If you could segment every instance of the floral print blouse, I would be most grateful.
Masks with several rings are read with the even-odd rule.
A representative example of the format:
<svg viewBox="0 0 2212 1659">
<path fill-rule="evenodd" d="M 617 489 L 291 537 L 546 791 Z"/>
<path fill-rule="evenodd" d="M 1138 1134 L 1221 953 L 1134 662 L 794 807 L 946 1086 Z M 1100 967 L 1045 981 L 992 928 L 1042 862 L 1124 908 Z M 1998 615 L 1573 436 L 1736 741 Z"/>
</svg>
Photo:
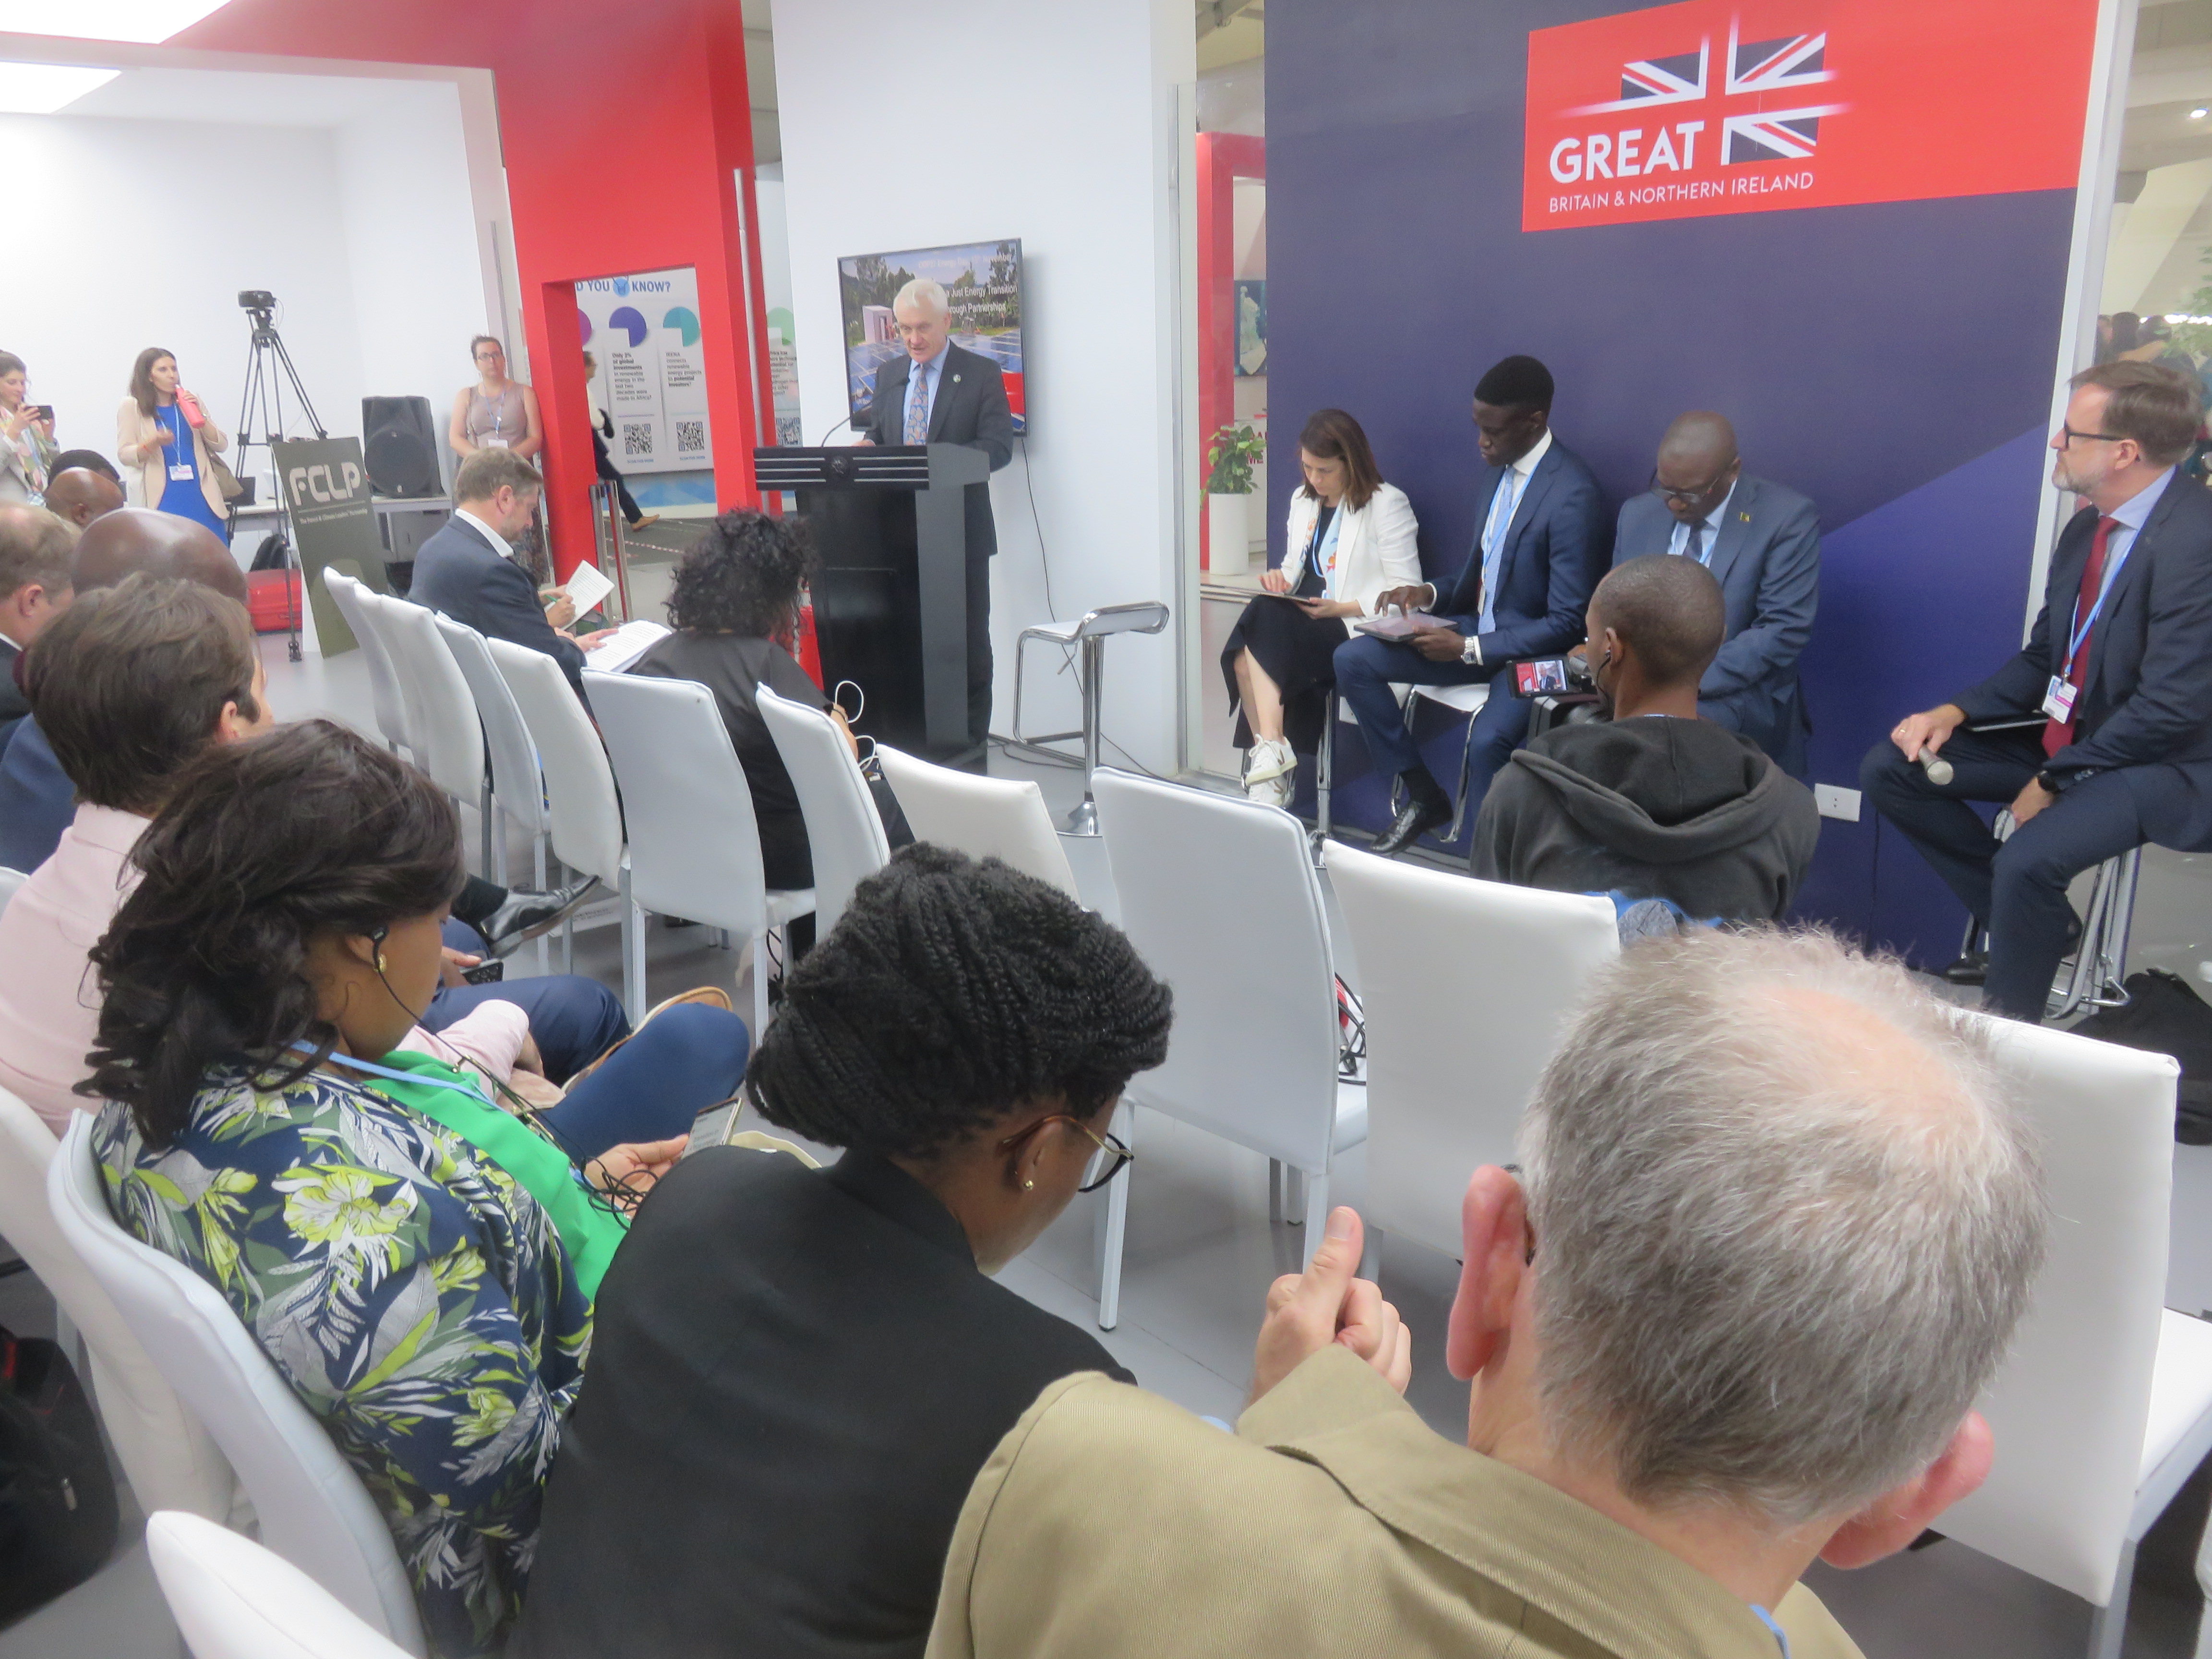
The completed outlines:
<svg viewBox="0 0 2212 1659">
<path fill-rule="evenodd" d="M 459 1135 L 360 1084 L 319 1072 L 283 1089 L 255 1089 L 237 1067 L 210 1073 L 194 1103 L 187 1131 L 164 1151 L 148 1147 L 125 1108 L 103 1107 L 93 1134 L 112 1208 L 131 1233 L 191 1267 L 222 1292 L 364 1481 L 387 1521 L 411 1578 L 432 1652 L 448 1659 L 497 1652 L 519 1608 L 538 1535 L 543 1483 L 583 1373 L 592 1311 L 556 1231 L 533 1198 Z"/>
</svg>

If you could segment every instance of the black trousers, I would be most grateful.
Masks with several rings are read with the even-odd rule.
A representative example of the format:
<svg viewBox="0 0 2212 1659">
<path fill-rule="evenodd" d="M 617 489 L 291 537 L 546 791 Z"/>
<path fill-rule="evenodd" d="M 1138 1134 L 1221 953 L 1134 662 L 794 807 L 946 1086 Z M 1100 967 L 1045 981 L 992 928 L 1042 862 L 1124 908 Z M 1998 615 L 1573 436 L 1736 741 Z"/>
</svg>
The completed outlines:
<svg viewBox="0 0 2212 1659">
<path fill-rule="evenodd" d="M 2010 803 L 2044 763 L 2039 726 L 1999 732 L 1955 732 L 1941 752 L 1954 769 L 1952 783 L 1939 787 L 1886 739 L 1874 747 L 1863 762 L 1860 781 L 1869 800 L 1909 840 L 1972 915 L 1987 921 L 1990 935 L 1984 1006 L 2016 1019 L 2040 1021 L 2056 969 L 2071 946 L 2079 922 L 2066 894 L 2074 876 L 2147 841 L 2135 796 L 2123 769 L 2103 772 L 2080 781 L 2001 844 L 1967 802 Z"/>
<path fill-rule="evenodd" d="M 643 514 L 628 489 L 623 475 L 613 465 L 606 441 L 594 426 L 592 430 L 597 477 L 617 483 L 619 504 L 626 522 L 634 526 Z"/>
<path fill-rule="evenodd" d="M 968 704 L 968 737 L 971 746 L 987 742 L 992 711 L 994 659 L 990 632 L 990 556 L 970 550 L 966 564 Z"/>
</svg>

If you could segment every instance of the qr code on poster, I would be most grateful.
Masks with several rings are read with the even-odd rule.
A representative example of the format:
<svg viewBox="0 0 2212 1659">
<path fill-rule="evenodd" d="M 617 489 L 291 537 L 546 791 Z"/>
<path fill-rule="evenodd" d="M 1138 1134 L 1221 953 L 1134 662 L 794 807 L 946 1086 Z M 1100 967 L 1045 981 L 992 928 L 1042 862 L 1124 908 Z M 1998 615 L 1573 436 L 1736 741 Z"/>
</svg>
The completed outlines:
<svg viewBox="0 0 2212 1659">
<path fill-rule="evenodd" d="M 701 420 L 678 420 L 675 423 L 677 454 L 703 454 L 706 450 L 706 423 Z"/>
<path fill-rule="evenodd" d="M 650 459 L 653 454 L 653 429 L 649 422 L 623 422 L 623 439 L 625 457 L 632 459 Z"/>
</svg>

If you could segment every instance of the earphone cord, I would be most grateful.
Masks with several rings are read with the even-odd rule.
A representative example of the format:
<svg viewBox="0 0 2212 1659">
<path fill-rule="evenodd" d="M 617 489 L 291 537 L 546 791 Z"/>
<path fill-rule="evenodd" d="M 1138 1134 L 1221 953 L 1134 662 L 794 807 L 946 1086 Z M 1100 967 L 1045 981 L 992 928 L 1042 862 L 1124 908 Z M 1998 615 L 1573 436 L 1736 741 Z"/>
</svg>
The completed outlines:
<svg viewBox="0 0 2212 1659">
<path fill-rule="evenodd" d="M 544 1113 L 481 1066 L 472 1068 L 519 1117 L 561 1150 L 582 1175 L 592 1201 L 616 1215 L 635 1212 L 650 1188 L 634 1186 L 627 1177 L 616 1175 L 601 1158 L 586 1158 Z M 369 937 L 378 947 L 373 969 L 395 1005 L 410 1016 L 411 1028 L 419 1030 L 450 1057 L 446 1062 L 460 1069 L 468 1064 L 465 1058 L 422 1025 L 422 1016 L 412 1011 L 387 980 L 380 946 L 386 931 L 380 928 Z M 592 1164 L 599 1165 L 599 1179 L 592 1178 Z"/>
</svg>

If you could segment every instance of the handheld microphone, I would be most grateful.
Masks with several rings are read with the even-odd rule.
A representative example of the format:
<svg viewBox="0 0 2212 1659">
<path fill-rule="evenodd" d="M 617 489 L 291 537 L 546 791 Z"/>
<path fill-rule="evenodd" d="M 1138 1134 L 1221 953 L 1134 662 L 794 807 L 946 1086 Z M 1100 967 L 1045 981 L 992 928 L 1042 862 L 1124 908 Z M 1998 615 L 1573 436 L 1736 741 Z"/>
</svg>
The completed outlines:
<svg viewBox="0 0 2212 1659">
<path fill-rule="evenodd" d="M 1916 757 L 1929 782 L 1938 787 L 1945 787 L 1952 783 L 1954 774 L 1951 763 L 1942 758 L 1934 750 L 1923 746 Z"/>
</svg>

